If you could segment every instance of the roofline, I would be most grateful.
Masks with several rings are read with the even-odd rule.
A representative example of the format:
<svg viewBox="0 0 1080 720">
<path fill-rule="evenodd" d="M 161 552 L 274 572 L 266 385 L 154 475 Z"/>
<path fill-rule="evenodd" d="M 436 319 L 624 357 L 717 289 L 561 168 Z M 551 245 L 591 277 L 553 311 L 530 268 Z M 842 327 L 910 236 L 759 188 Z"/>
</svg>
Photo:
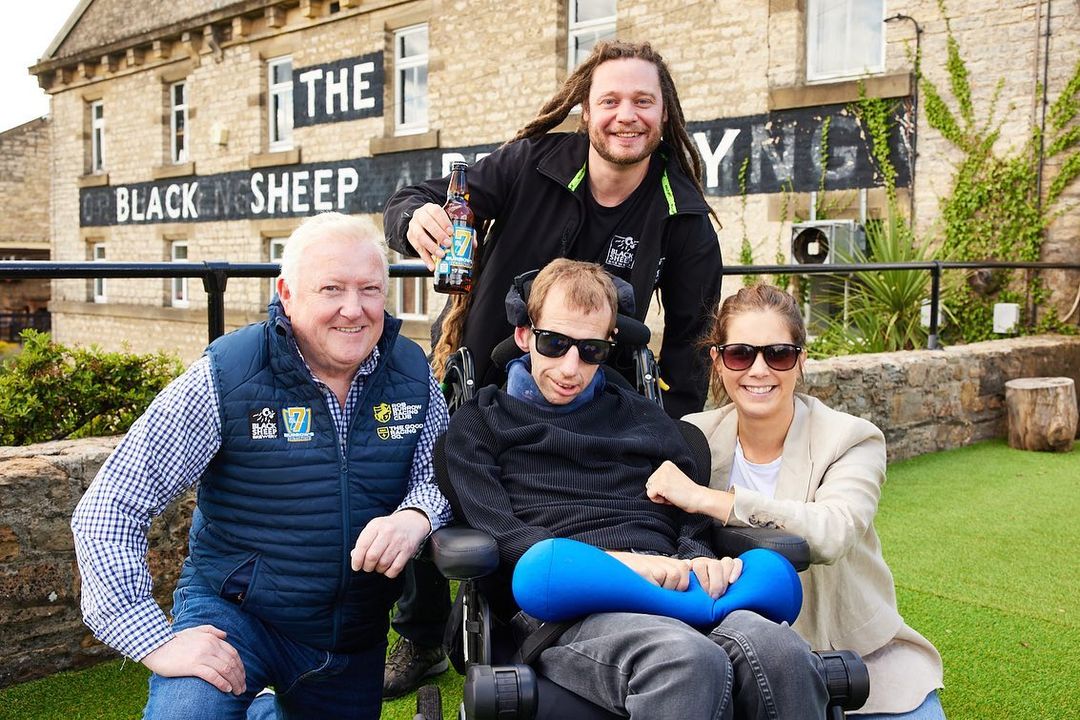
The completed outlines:
<svg viewBox="0 0 1080 720">
<path fill-rule="evenodd" d="M 234 0 L 224 7 L 179 20 L 173 23 L 146 31 L 138 35 L 122 38 L 101 46 L 91 48 L 60 58 L 52 57 L 87 8 L 95 0 L 82 0 L 79 6 L 72 14 L 47 50 L 48 56 L 42 58 L 28 69 L 31 74 L 36 76 L 60 67 L 118 52 L 156 38 L 181 32 L 191 28 L 214 23 L 239 15 L 284 2 L 289 0 Z"/>
<path fill-rule="evenodd" d="M 43 55 L 39 60 L 51 58 L 73 28 L 81 18 L 82 15 L 89 6 L 95 0 L 82 0 L 74 11 L 70 14 L 67 20 L 53 39 Z"/>
</svg>

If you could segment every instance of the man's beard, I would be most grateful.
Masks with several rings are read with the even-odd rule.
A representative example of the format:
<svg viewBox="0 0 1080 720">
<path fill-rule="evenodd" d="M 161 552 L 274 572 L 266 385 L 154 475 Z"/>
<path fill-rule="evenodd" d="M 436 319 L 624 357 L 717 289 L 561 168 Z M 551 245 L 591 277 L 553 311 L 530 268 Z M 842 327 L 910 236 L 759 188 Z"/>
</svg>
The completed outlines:
<svg viewBox="0 0 1080 720">
<path fill-rule="evenodd" d="M 659 133 L 647 138 L 646 144 L 640 153 L 633 155 L 616 155 L 610 152 L 608 148 L 609 135 L 598 128 L 590 126 L 589 131 L 590 144 L 600 157 L 609 162 L 616 165 L 634 165 L 650 157 L 660 144 L 661 138 Z"/>
</svg>

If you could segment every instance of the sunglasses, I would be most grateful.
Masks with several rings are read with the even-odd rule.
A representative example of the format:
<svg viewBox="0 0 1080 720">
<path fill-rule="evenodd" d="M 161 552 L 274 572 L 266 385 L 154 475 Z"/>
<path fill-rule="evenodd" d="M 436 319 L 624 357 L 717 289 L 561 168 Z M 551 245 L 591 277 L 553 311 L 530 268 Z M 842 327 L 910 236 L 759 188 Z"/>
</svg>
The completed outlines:
<svg viewBox="0 0 1080 720">
<path fill-rule="evenodd" d="M 615 346 L 615 342 L 599 339 L 575 339 L 557 332 L 533 328 L 536 349 L 541 355 L 552 358 L 558 358 L 564 356 L 573 345 L 577 347 L 579 356 L 582 361 L 589 364 L 601 364 L 607 360 Z"/>
<path fill-rule="evenodd" d="M 787 371 L 795 367 L 804 348 L 793 344 L 782 343 L 759 346 L 741 343 L 729 344 L 714 346 L 725 367 L 733 371 L 741 371 L 750 368 L 754 363 L 760 352 L 769 368 L 777 371 Z"/>
</svg>

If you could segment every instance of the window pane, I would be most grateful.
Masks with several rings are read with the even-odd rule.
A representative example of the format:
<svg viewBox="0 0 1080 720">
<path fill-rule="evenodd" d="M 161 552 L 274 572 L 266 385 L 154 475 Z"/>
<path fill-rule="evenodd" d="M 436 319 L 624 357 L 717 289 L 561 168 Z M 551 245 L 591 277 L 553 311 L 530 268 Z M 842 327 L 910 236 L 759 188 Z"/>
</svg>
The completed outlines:
<svg viewBox="0 0 1080 720">
<path fill-rule="evenodd" d="M 271 76 L 270 83 L 275 84 L 287 82 L 291 82 L 292 76 L 291 60 L 287 60 L 275 63 L 271 67 Z"/>
<path fill-rule="evenodd" d="M 574 15 L 571 18 L 571 22 L 584 22 L 616 15 L 616 0 L 576 0 L 572 3 Z"/>
<path fill-rule="evenodd" d="M 574 56 L 573 65 L 576 66 L 586 59 L 598 41 L 605 40 L 614 39 L 615 34 L 613 29 L 598 29 L 600 30 L 586 31 L 578 34 L 573 38 Z"/>
<path fill-rule="evenodd" d="M 407 125 L 421 125 L 426 124 L 428 107 L 427 88 L 427 66 L 421 66 L 403 71 L 402 76 L 403 87 L 402 122 Z"/>
<path fill-rule="evenodd" d="M 414 32 L 403 33 L 400 37 L 400 53 L 402 58 L 426 54 L 428 50 L 428 36 L 427 27 Z"/>
</svg>

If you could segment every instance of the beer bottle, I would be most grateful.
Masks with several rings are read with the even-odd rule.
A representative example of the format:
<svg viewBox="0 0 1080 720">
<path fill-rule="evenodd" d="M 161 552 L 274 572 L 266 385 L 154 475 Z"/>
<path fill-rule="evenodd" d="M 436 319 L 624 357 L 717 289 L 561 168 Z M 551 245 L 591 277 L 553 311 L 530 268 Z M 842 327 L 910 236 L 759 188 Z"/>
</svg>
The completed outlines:
<svg viewBox="0 0 1080 720">
<path fill-rule="evenodd" d="M 451 245 L 445 256 L 436 262 L 434 290 L 438 292 L 453 294 L 465 294 L 471 291 L 473 280 L 472 271 L 475 230 L 474 225 L 474 214 L 468 204 L 468 192 L 466 176 L 467 162 L 454 162 L 451 166 L 451 172 L 446 201 L 444 208 L 452 223 Z"/>
</svg>

